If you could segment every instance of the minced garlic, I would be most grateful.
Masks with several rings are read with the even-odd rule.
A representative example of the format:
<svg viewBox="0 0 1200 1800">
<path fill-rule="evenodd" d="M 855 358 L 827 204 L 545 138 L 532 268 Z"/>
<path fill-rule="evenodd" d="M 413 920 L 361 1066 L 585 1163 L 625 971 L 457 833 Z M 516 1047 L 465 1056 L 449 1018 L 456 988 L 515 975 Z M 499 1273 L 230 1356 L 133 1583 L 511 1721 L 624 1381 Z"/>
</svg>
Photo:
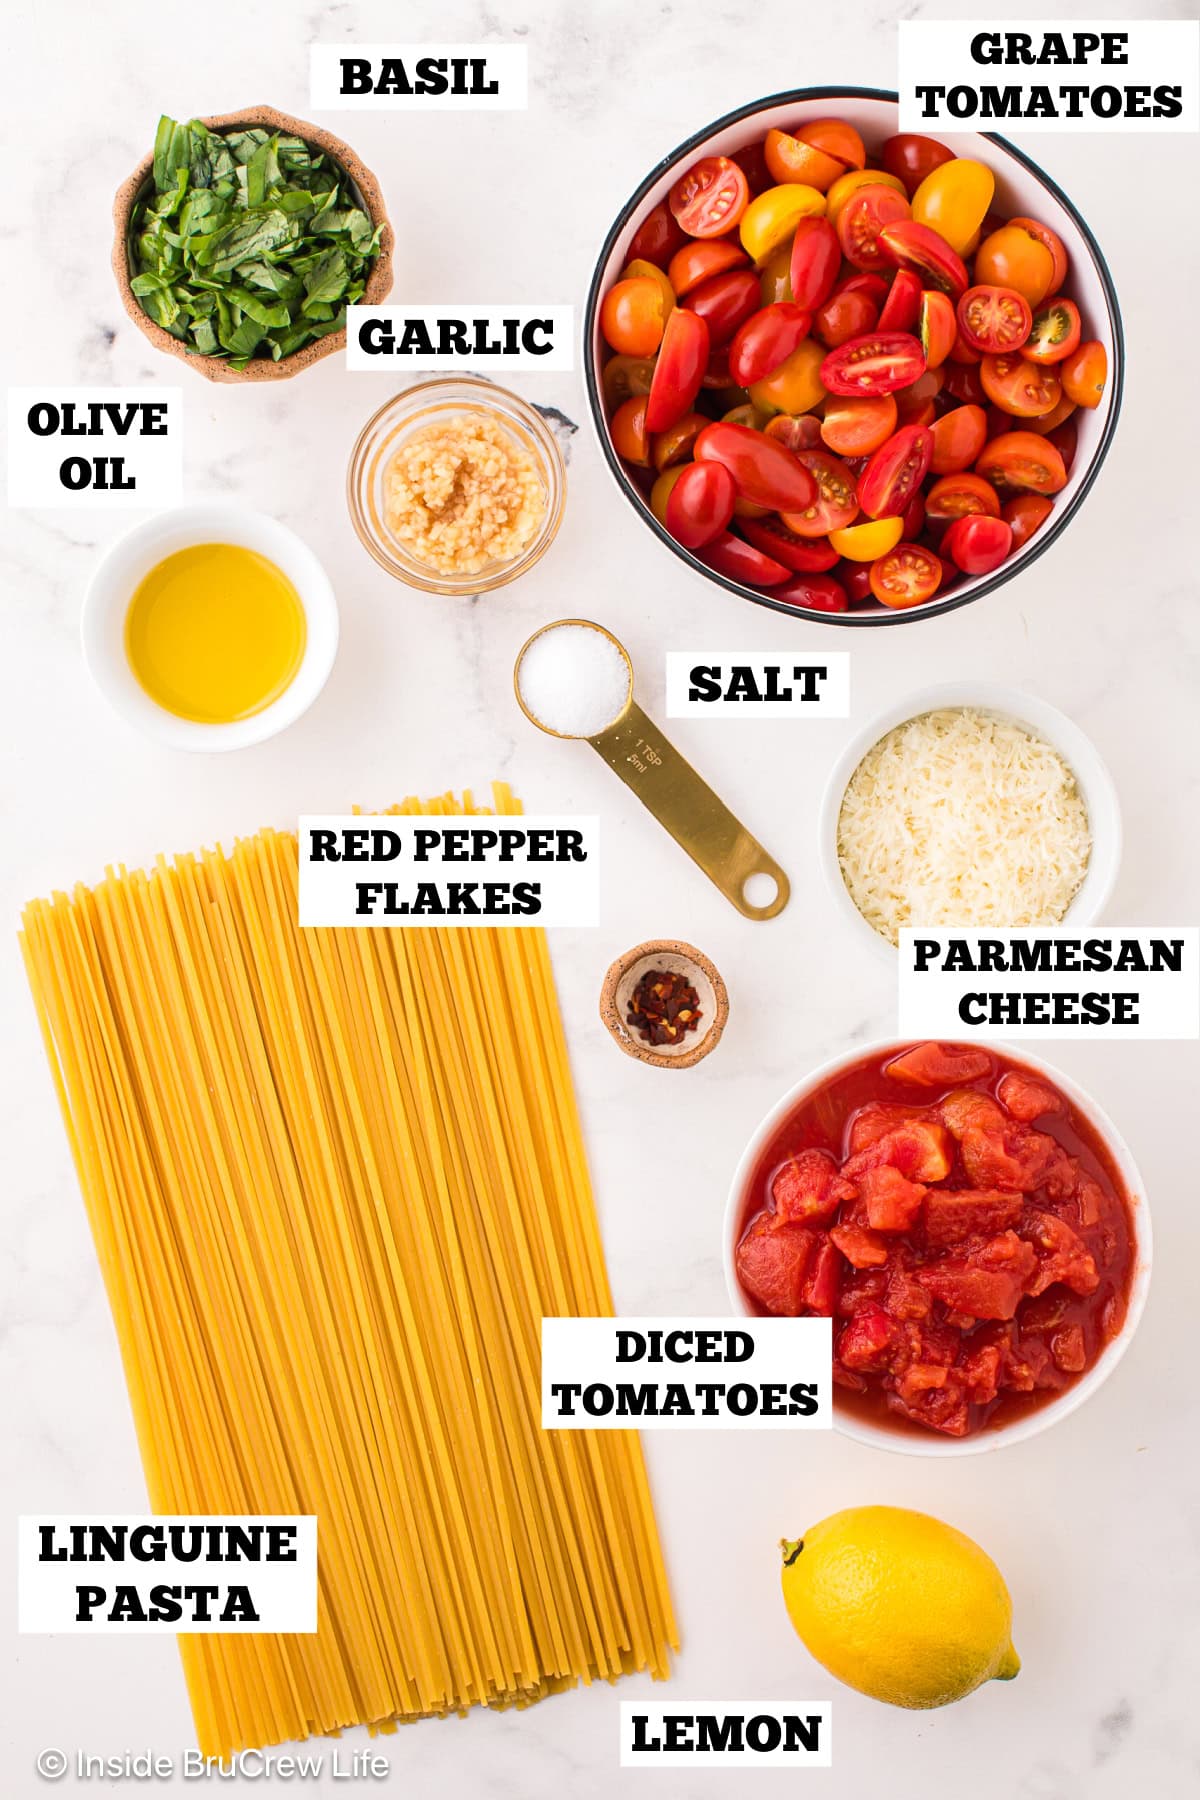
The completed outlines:
<svg viewBox="0 0 1200 1800">
<path fill-rule="evenodd" d="M 546 494 L 534 460 L 507 429 L 488 417 L 466 413 L 420 426 L 405 439 L 387 465 L 383 480 L 385 521 L 391 534 L 413 557 L 446 574 L 472 574 L 516 556 L 533 541 L 546 515 Z"/>
</svg>

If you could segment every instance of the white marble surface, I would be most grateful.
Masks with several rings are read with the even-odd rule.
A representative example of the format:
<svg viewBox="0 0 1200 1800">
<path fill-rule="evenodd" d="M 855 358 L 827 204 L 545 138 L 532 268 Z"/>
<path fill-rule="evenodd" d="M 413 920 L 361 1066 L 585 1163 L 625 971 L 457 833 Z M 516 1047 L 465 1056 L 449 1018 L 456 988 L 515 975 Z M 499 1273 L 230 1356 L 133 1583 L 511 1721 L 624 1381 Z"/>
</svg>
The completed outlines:
<svg viewBox="0 0 1200 1800">
<path fill-rule="evenodd" d="M 856 720 L 916 685 L 969 673 L 1027 685 L 1070 712 L 1110 761 L 1124 804 L 1128 840 L 1112 920 L 1173 926 L 1200 916 L 1195 453 L 1196 357 L 1173 337 L 1198 288 L 1194 138 L 1031 138 L 1029 148 L 1081 205 L 1110 259 L 1125 314 L 1130 362 L 1124 415 L 1103 476 L 1064 541 L 987 602 L 925 626 L 847 637 L 781 622 L 697 581 L 647 534 L 615 492 L 586 424 L 579 376 L 529 378 L 523 391 L 577 418 L 566 522 L 551 555 L 522 584 L 474 604 L 435 601 L 391 582 L 358 547 L 341 498 L 345 458 L 360 424 L 392 385 L 327 362 L 290 385 L 216 388 L 184 373 L 188 497 L 235 496 L 296 526 L 332 571 L 342 609 L 343 649 L 327 690 L 306 719 L 271 744 L 223 759 L 164 753 L 127 732 L 87 683 L 76 643 L 80 595 L 96 555 L 125 522 L 98 512 L 4 517 L 3 791 L 7 825 L 0 950 L 5 1225 L 0 1244 L 3 1536 L 17 1511 L 137 1510 L 145 1498 L 113 1335 L 12 940 L 19 903 L 53 885 L 309 812 L 508 776 L 534 809 L 599 811 L 605 824 L 602 928 L 553 941 L 618 1303 L 627 1313 L 723 1310 L 719 1236 L 727 1175 L 759 1115 L 815 1059 L 892 1029 L 894 996 L 885 965 L 859 957 L 821 887 L 812 841 L 824 775 L 854 724 L 676 724 L 673 735 L 793 873 L 795 898 L 781 921 L 765 928 L 739 920 L 587 751 L 539 738 L 517 714 L 508 679 L 514 652 L 533 626 L 570 610 L 604 619 L 631 647 L 643 703 L 661 714 L 663 650 L 671 646 L 851 648 Z M 938 1464 L 824 1438 L 655 1436 L 647 1447 L 685 1642 L 672 1692 L 685 1699 L 833 1697 L 836 1767 L 810 1781 L 839 1800 L 968 1792 L 978 1800 L 1116 1800 L 1136 1789 L 1174 1800 L 1196 1791 L 1200 1544 L 1196 1387 L 1196 1046 L 1062 1046 L 1051 1052 L 1116 1118 L 1142 1164 L 1155 1215 L 1159 1257 L 1149 1309 L 1134 1349 L 1099 1399 L 1043 1437 L 1000 1454 Z M 397 297 L 582 301 L 595 251 L 613 214 L 652 161 L 707 119 L 786 84 L 893 84 L 895 17 L 980 9 L 852 0 L 836 9 L 710 0 L 419 4 L 82 5 L 23 7 L 6 31 L 4 242 L 7 382 L 155 383 L 180 379 L 125 320 L 108 267 L 110 197 L 167 109 L 180 117 L 265 100 L 307 116 L 307 43 L 431 38 L 528 42 L 532 100 L 525 116 L 328 116 L 381 175 L 398 235 Z M 989 1547 L 1013 1588 L 1022 1677 L 936 1715 L 909 1715 L 871 1704 L 829 1681 L 793 1637 L 778 1596 L 776 1540 L 846 1503 L 908 1503 L 943 1514 Z M 193 1738 L 177 1657 L 169 1640 L 17 1639 L 7 1611 L 3 1791 L 26 1800 L 38 1748 L 181 1751 Z M 383 1742 L 391 1791 L 537 1800 L 568 1788 L 582 1800 L 634 1790 L 616 1766 L 618 1700 L 650 1691 L 633 1683 L 561 1698 L 526 1713 L 424 1725 Z M 654 1073 L 617 1054 L 594 1017 L 601 972 L 618 949 L 659 934 L 695 940 L 724 970 L 734 1007 L 721 1051 L 686 1077 Z M 661 1774 L 644 1785 L 671 1796 L 708 1793 L 708 1778 Z M 327 1773 L 317 1783 L 260 1782 L 260 1793 L 352 1791 Z M 1154 0 L 1152 15 L 1188 14 L 1186 0 Z"/>
</svg>

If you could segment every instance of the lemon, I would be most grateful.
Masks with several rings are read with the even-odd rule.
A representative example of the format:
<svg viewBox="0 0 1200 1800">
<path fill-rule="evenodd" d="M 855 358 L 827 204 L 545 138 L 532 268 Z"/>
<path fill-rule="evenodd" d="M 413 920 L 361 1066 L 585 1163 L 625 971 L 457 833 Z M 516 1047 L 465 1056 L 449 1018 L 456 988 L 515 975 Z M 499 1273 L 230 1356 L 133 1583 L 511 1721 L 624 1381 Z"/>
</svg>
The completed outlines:
<svg viewBox="0 0 1200 1800">
<path fill-rule="evenodd" d="M 979 1546 L 961 1532 L 929 1515 L 902 1508 L 873 1506 L 842 1510 L 812 1527 L 801 1540 L 783 1542 L 782 1592 L 794 1627 L 811 1654 L 835 1677 L 868 1696 L 906 1708 L 932 1708 L 961 1699 L 989 1679 L 1012 1680 L 1021 1664 L 1011 1642 L 1011 1599 L 999 1570 Z"/>
</svg>

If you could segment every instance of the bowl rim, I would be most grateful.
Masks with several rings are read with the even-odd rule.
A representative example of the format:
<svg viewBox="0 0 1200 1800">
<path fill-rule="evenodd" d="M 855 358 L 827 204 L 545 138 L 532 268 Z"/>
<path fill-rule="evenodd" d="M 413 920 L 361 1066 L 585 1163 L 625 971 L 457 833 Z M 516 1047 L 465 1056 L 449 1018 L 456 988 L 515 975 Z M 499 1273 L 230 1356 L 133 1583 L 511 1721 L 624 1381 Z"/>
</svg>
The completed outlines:
<svg viewBox="0 0 1200 1800">
<path fill-rule="evenodd" d="M 968 678 L 941 682 L 914 690 L 875 712 L 848 740 L 826 777 L 817 820 L 818 858 L 826 886 L 836 910 L 864 944 L 869 937 L 871 947 L 895 965 L 899 949 L 876 931 L 856 906 L 842 877 L 837 852 L 837 828 L 844 791 L 863 757 L 889 731 L 928 712 L 958 708 L 975 708 L 1009 717 L 1059 749 L 1052 732 L 1073 746 L 1060 752 L 1098 807 L 1089 809 L 1093 849 L 1086 876 L 1060 924 L 1083 929 L 1098 923 L 1111 899 L 1119 873 L 1123 848 L 1123 827 L 1119 795 L 1109 767 L 1091 738 L 1069 715 L 1039 694 L 1000 683 Z M 1104 839 L 1105 860 L 1097 859 L 1098 823 Z M 1094 871 L 1098 871 L 1083 908 L 1077 908 Z"/>
<path fill-rule="evenodd" d="M 1003 564 L 965 592 L 956 592 L 917 607 L 879 612 L 835 613 L 794 606 L 721 575 L 676 541 L 644 504 L 636 507 L 657 538 L 695 572 L 732 593 L 776 613 L 853 630 L 875 629 L 942 617 L 995 591 L 1038 559 L 1057 541 L 1090 492 L 1111 446 L 1123 400 L 1125 343 L 1121 312 L 1109 266 L 1086 220 L 1065 192 L 1032 158 L 998 133 L 962 133 L 993 143 L 1024 167 L 1068 213 L 1089 248 L 1107 308 L 1112 340 L 1109 410 L 1099 442 L 1074 494 L 1023 547 L 1019 564 L 1006 573 Z M 589 413 L 606 465 L 628 501 L 639 500 L 610 441 L 596 366 L 591 350 L 605 267 L 619 237 L 650 190 L 672 166 L 720 132 L 770 108 L 817 100 L 862 99 L 899 104 L 897 90 L 841 85 L 783 90 L 735 108 L 691 135 L 663 157 L 638 185 L 606 234 L 591 277 L 583 314 L 581 351 Z"/>
<path fill-rule="evenodd" d="M 1092 1125 L 1112 1157 L 1129 1195 L 1134 1258 L 1128 1305 L 1120 1333 L 1107 1344 L 1095 1363 L 1057 1397 L 1046 1401 L 1008 1425 L 956 1439 L 937 1434 L 879 1427 L 838 1409 L 835 1393 L 831 1409 L 833 1429 L 859 1442 L 895 1453 L 928 1457 L 976 1455 L 1033 1438 L 1080 1407 L 1097 1392 L 1123 1358 L 1144 1313 L 1153 1265 L 1153 1238 L 1149 1202 L 1139 1169 L 1127 1143 L 1105 1111 L 1076 1081 L 1024 1042 L 971 1038 L 972 1043 L 1021 1062 L 1053 1082 Z M 824 1061 L 786 1091 L 768 1110 L 750 1136 L 734 1170 L 723 1215 L 722 1260 L 730 1303 L 736 1316 L 753 1317 L 738 1284 L 734 1255 L 745 1187 L 763 1146 L 794 1106 L 832 1076 L 866 1058 L 876 1058 L 922 1040 L 892 1035 L 853 1046 Z"/>
<path fill-rule="evenodd" d="M 111 262 L 125 312 L 154 347 L 183 361 L 205 379 L 218 382 L 237 383 L 289 378 L 347 345 L 346 328 L 316 340 L 274 363 L 270 358 L 253 358 L 243 370 L 233 370 L 223 358 L 198 356 L 146 314 L 132 291 L 127 238 L 133 210 L 153 169 L 153 146 L 117 188 L 112 207 L 114 234 Z M 299 136 L 334 158 L 355 186 L 372 223 L 382 228 L 377 256 L 370 270 L 361 304 L 379 305 L 392 289 L 395 237 L 378 179 L 349 144 L 328 130 L 264 103 L 216 115 L 194 115 L 210 130 L 220 133 L 237 126 L 265 126 Z"/>
<path fill-rule="evenodd" d="M 272 738 L 304 715 L 323 691 L 336 660 L 340 631 L 336 593 L 323 563 L 304 538 L 270 513 L 234 502 L 202 501 L 158 511 L 115 536 L 97 559 L 85 588 L 79 627 L 82 654 L 89 676 L 104 700 L 128 726 L 168 748 L 193 752 L 220 753 L 251 747 Z M 119 597 L 111 584 L 114 565 L 143 540 L 182 528 L 190 545 L 212 541 L 213 536 L 243 530 L 275 543 L 284 538 L 309 567 L 306 581 L 294 581 L 306 619 L 305 651 L 290 683 L 273 702 L 245 718 L 224 723 L 209 723 L 177 717 L 145 695 L 146 706 L 131 710 L 129 682 L 137 683 L 130 670 L 127 679 L 114 674 L 113 621 L 119 617 L 121 632 L 132 594 Z M 259 550 L 270 558 L 270 548 Z"/>
</svg>

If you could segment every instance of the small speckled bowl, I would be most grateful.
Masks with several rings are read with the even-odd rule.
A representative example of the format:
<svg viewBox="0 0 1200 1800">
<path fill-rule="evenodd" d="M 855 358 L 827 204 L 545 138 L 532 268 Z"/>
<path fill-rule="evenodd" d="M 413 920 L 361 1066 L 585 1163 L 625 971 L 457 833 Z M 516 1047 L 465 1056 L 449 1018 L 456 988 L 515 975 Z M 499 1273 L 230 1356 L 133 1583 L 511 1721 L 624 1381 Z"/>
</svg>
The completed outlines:
<svg viewBox="0 0 1200 1800">
<path fill-rule="evenodd" d="M 125 310 L 154 347 L 180 359 L 206 379 L 228 383 L 285 379 L 295 375 L 327 355 L 346 348 L 345 329 L 321 338 L 276 362 L 268 357 L 250 359 L 244 369 L 234 371 L 224 359 L 196 354 L 145 314 L 130 286 L 129 239 L 133 211 L 151 178 L 154 158 L 151 151 L 118 189 L 113 206 L 115 233 L 112 262 Z M 200 122 L 215 132 L 252 127 L 298 136 L 336 161 L 350 179 L 373 225 L 383 225 L 378 252 L 360 304 L 378 306 L 392 289 L 394 235 L 386 213 L 378 180 L 348 145 L 327 131 L 268 106 L 251 106 L 234 113 L 205 117 Z"/>
<path fill-rule="evenodd" d="M 601 990 L 599 1014 L 614 1040 L 626 1054 L 648 1065 L 672 1069 L 688 1069 L 707 1056 L 720 1040 L 728 1017 L 729 1003 L 725 983 L 711 961 L 693 946 L 677 939 L 644 942 L 617 959 L 608 970 Z M 687 1035 L 678 1045 L 651 1046 L 626 1025 L 629 999 L 645 971 L 656 968 L 684 975 L 697 992 L 701 1017 L 696 1033 Z"/>
</svg>

